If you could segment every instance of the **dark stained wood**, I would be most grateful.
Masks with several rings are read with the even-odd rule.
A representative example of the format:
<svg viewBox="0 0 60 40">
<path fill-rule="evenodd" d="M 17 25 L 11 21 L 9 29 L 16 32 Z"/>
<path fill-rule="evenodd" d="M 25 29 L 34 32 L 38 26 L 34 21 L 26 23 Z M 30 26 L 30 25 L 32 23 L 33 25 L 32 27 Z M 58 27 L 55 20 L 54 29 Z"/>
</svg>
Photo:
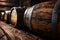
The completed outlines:
<svg viewBox="0 0 60 40">
<path fill-rule="evenodd" d="M 25 24 L 27 27 L 33 31 L 33 30 L 38 33 L 46 34 L 46 36 L 52 33 L 52 25 L 51 25 L 51 21 L 52 19 L 51 18 L 52 18 L 52 12 L 55 5 L 55 2 L 53 1 L 42 2 L 42 3 L 37 4 L 34 7 L 33 11 L 32 11 L 32 16 L 30 16 L 30 14 L 28 15 L 28 13 L 26 14 L 24 22 L 25 21 Z M 29 21 L 29 16 L 31 17 L 31 21 Z M 30 22 L 30 25 L 29 25 L 29 22 Z M 58 29 L 60 28 L 60 25 Z M 60 22 L 59 23 L 60 24 Z M 59 32 L 60 33 L 60 31 Z M 28 9 L 29 9 L 29 8 Z M 27 11 L 28 12 L 28 11 Z M 30 12 L 30 11 L 29 12 Z M 42 31 L 42 32 L 41 31 Z M 52 36 L 52 35 L 51 35 Z"/>
<path fill-rule="evenodd" d="M 38 30 L 36 31 L 43 30 L 46 32 L 52 31 L 51 30 L 51 26 L 50 22 L 51 24 L 52 13 L 55 3 L 53 2 L 48 1 L 50 2 L 46 2 L 35 5 L 35 7 L 33 11 L 32 16 L 31 22 L 32 24 L 32 28 Z"/>
<path fill-rule="evenodd" d="M 23 6 L 21 7 L 25 6 L 26 8 L 31 6 L 31 0 L 19 0 L 19 6 Z"/>
<path fill-rule="evenodd" d="M 56 1 L 54 0 L 31 0 L 31 5 L 34 5 L 42 2 L 51 1 Z"/>
<path fill-rule="evenodd" d="M 11 15 L 11 22 L 10 20 L 11 24 L 15 27 L 16 25 L 18 29 L 19 28 L 20 29 L 22 27 L 24 29 L 21 25 L 23 25 L 24 22 L 25 24 L 24 23 L 25 27 L 29 27 L 27 28 L 32 29 L 30 30 L 34 32 L 35 30 L 36 33 L 40 33 L 38 35 L 41 33 L 47 35 L 45 36 L 49 36 L 51 33 L 52 29 L 51 23 L 52 13 L 53 9 L 55 5 L 55 2 L 53 1 L 46 1 L 48 2 L 44 2 L 34 5 L 34 7 L 32 13 L 32 16 L 29 15 L 31 14 L 30 12 L 32 11 L 30 10 L 31 11 L 28 10 L 27 9 L 27 13 L 29 11 L 29 13 L 30 14 L 26 13 L 28 14 L 23 13 L 25 12 L 25 10 L 21 9 L 17 8 L 19 9 L 14 8 L 16 9 L 12 8 L 15 10 L 11 10 L 12 12 L 11 13 L 12 17 Z M 60 35 L 60 22 L 59 22 L 58 26 L 59 26 L 58 30 Z M 31 19 L 30 21 L 29 21 L 29 16 L 32 18 Z M 25 17 L 24 19 L 24 14 L 26 15 Z M 16 15 L 14 15 L 15 12 Z M 29 22 L 30 22 L 30 26 L 29 23 Z M 31 8 L 27 8 L 29 9 Z M 58 19 L 60 20 L 60 18 Z M 13 15 L 12 16 L 12 14 L 13 14 Z M 16 18 L 16 16 L 17 16 L 17 17 Z M 17 20 L 17 21 L 16 22 L 16 20 Z M 24 21 L 23 22 L 23 20 L 24 20 Z M 52 36 L 53 35 L 51 35 L 51 36 Z"/>
<path fill-rule="evenodd" d="M 1 29 L 0 27 L 0 40 L 7 40 L 7 37 Z"/>
<path fill-rule="evenodd" d="M 8 38 L 8 40 L 44 40 L 31 34 L 27 32 L 21 31 L 23 30 L 18 30 L 12 27 L 5 23 L 0 21 L 0 27 L 6 35 Z"/>
</svg>

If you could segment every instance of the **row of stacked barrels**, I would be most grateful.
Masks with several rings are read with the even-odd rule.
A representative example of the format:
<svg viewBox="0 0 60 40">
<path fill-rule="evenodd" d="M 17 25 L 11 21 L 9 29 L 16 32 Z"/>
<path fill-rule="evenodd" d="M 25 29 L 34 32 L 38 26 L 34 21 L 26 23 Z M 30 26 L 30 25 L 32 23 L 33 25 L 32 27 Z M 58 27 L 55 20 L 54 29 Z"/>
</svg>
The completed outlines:
<svg viewBox="0 0 60 40">
<path fill-rule="evenodd" d="M 26 27 L 30 29 L 30 30 L 34 32 L 34 31 L 40 35 L 42 34 L 46 36 L 52 36 L 53 33 L 52 32 L 51 19 L 52 21 L 52 13 L 56 2 L 54 1 L 46 1 L 48 2 L 44 2 L 40 3 L 28 8 L 24 8 L 23 6 L 23 8 L 19 7 L 14 7 L 7 11 L 2 12 L 0 15 L 1 17 L 0 16 L 1 19 L 0 20 L 2 20 L 7 23 L 14 25 L 12 26 L 15 27 L 22 28 L 23 24 L 25 28 Z M 59 20 L 58 29 L 58 33 L 60 33 L 60 29 L 59 31 L 60 27 L 60 22 Z M 24 29 L 24 28 L 23 27 L 23 29 Z"/>
</svg>

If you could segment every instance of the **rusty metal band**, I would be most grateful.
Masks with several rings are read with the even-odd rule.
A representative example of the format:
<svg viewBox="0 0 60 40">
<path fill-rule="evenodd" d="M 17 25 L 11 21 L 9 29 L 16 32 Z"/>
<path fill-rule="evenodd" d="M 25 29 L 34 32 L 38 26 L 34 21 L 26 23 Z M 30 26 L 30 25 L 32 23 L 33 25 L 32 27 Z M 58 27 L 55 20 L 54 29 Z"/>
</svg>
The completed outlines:
<svg viewBox="0 0 60 40">
<path fill-rule="evenodd" d="M 31 25 L 31 21 L 32 13 L 34 9 L 35 6 L 34 6 L 30 8 L 27 8 L 24 14 L 24 22 L 26 19 L 26 15 L 28 17 L 28 21 L 29 29 L 32 29 Z M 26 22 L 25 21 L 25 23 L 26 23 Z"/>
<path fill-rule="evenodd" d="M 60 7 L 59 1 L 60 2 L 59 0 L 57 0 L 57 1 L 54 7 L 52 14 L 52 21 L 51 22 L 52 26 L 52 30 L 53 36 L 57 34 L 55 33 L 59 32 L 57 31 L 58 29 L 58 15 L 59 15 L 58 11 Z"/>
</svg>

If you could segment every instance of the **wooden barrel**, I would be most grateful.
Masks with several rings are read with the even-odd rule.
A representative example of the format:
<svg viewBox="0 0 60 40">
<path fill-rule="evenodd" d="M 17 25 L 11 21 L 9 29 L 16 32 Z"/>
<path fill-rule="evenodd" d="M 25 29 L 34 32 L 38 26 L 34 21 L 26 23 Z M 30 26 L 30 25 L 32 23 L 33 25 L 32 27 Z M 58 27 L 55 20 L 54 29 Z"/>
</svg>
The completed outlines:
<svg viewBox="0 0 60 40">
<path fill-rule="evenodd" d="M 10 22 L 14 27 L 19 26 L 23 26 L 23 17 L 25 9 L 26 8 L 20 7 L 13 7 L 11 10 L 10 17 L 11 15 L 10 20 Z"/>
<path fill-rule="evenodd" d="M 0 21 L 0 28 L 1 28 L 0 32 L 1 32 L 1 30 L 3 31 L 6 36 L 7 36 L 7 40 L 46 40 L 39 37 L 35 36 L 36 35 L 30 34 L 30 33 L 21 30 L 18 30 L 8 25 L 9 25 L 3 22 Z M 1 33 L 0 34 L 1 34 Z M 1 35 L 0 35 L 1 36 Z"/>
<path fill-rule="evenodd" d="M 10 21 L 10 16 L 11 10 L 4 11 L 5 15 L 4 16 L 4 22 L 8 23 L 9 25 Z"/>
<path fill-rule="evenodd" d="M 55 4 L 55 2 L 53 1 L 46 1 L 48 2 L 44 2 L 37 4 L 36 5 L 26 9 L 25 13 L 24 14 L 24 24 L 31 30 L 36 32 L 40 34 L 40 33 L 45 35 L 48 36 L 50 35 L 48 34 L 52 34 L 53 34 L 52 30 L 53 28 L 51 23 L 52 19 L 52 14 Z M 60 34 L 60 29 L 59 31 L 60 27 L 60 20 L 58 24 L 58 30 Z M 49 36 L 53 36 L 51 35 Z"/>
</svg>

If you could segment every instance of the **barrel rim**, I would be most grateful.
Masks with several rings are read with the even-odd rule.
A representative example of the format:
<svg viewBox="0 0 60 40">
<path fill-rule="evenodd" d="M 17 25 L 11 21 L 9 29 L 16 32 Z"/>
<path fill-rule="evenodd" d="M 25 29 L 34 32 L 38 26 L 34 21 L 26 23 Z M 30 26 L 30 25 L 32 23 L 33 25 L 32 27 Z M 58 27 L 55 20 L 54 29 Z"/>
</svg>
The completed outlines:
<svg viewBox="0 0 60 40">
<path fill-rule="evenodd" d="M 11 8 L 10 18 L 13 11 L 14 9 L 16 12 L 16 18 L 17 16 L 17 12 L 15 8 L 16 8 L 18 7 L 15 7 Z M 16 20 L 16 24 L 15 22 L 14 27 L 17 25 L 17 18 Z M 10 20 L 11 24 L 12 22 L 11 21 L 11 17 Z"/>
</svg>

